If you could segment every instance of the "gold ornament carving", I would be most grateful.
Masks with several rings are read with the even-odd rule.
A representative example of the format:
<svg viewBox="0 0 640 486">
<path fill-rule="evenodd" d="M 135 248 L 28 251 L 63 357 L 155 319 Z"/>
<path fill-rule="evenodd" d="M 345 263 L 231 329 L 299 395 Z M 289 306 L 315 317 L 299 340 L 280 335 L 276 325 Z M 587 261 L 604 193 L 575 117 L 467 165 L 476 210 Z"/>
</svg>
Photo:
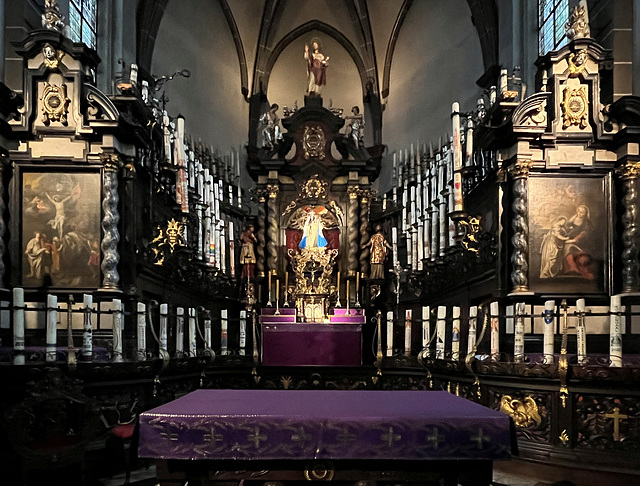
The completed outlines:
<svg viewBox="0 0 640 486">
<path fill-rule="evenodd" d="M 569 437 L 566 429 L 563 429 L 563 430 L 560 435 L 559 438 L 565 446 L 568 441 L 569 441 Z"/>
<path fill-rule="evenodd" d="M 529 160 L 523 161 L 517 161 L 510 165 L 507 170 L 510 176 L 514 179 L 527 178 L 530 170 L 533 166 L 533 161 Z"/>
<path fill-rule="evenodd" d="M 65 54 L 62 50 L 57 50 L 49 43 L 47 43 L 43 46 L 42 51 L 45 65 L 50 69 L 54 70 L 58 68 L 59 62 L 61 61 Z"/>
<path fill-rule="evenodd" d="M 622 180 L 626 180 L 638 178 L 640 175 L 640 162 L 628 162 L 615 169 L 615 171 L 617 176 Z"/>
<path fill-rule="evenodd" d="M 572 11 L 568 21 L 565 25 L 565 31 L 567 36 L 570 41 L 577 38 L 586 38 L 590 37 L 590 32 L 588 10 L 586 0 L 580 0 L 579 5 L 575 6 Z"/>
<path fill-rule="evenodd" d="M 464 235 L 460 241 L 460 242 L 464 249 L 475 253 L 479 253 L 479 243 L 477 236 L 481 229 L 480 217 L 469 217 L 468 220 L 462 219 L 459 222 L 464 231 Z"/>
<path fill-rule="evenodd" d="M 299 195 L 299 197 L 304 198 L 318 199 L 319 198 L 325 199 L 327 196 L 327 191 L 328 183 L 319 179 L 317 173 L 305 181 L 301 188 Z"/>
<path fill-rule="evenodd" d="M 154 253 L 155 265 L 163 265 L 165 258 L 165 252 L 168 246 L 170 254 L 174 252 L 176 246 L 185 246 L 184 237 L 186 226 L 186 224 L 173 219 L 167 222 L 166 229 L 161 226 L 157 226 L 158 236 L 151 241 L 151 248 Z"/>
<path fill-rule="evenodd" d="M 68 107 L 70 100 L 67 96 L 67 88 L 66 84 L 56 85 L 45 82 L 41 100 L 43 104 L 42 109 L 43 113 L 42 120 L 45 125 L 49 125 L 51 121 L 57 121 L 65 125 L 67 124 Z"/>
<path fill-rule="evenodd" d="M 311 465 L 304 470 L 304 475 L 306 480 L 311 481 L 330 481 L 334 479 L 335 469 L 332 463 L 328 462 L 322 462 Z"/>
<path fill-rule="evenodd" d="M 586 61 L 588 60 L 588 56 L 587 49 L 581 49 L 577 54 L 573 53 L 569 56 L 568 60 L 569 70 L 569 77 L 572 78 L 578 77 L 586 67 Z"/>
<path fill-rule="evenodd" d="M 500 405 L 500 411 L 507 414 L 513 419 L 516 426 L 521 427 L 529 427 L 539 425 L 541 420 L 537 404 L 531 396 L 525 397 L 522 401 L 515 399 L 508 395 L 504 395 L 501 400 Z"/>
<path fill-rule="evenodd" d="M 280 186 L 276 185 L 269 184 L 266 188 L 268 195 L 269 199 L 273 199 L 277 198 L 279 191 L 279 187 Z"/>
<path fill-rule="evenodd" d="M 314 157 L 324 160 L 325 156 L 324 149 L 326 142 L 324 131 L 319 125 L 307 125 L 304 130 L 303 139 L 304 158 L 308 160 L 309 158 Z"/>
<path fill-rule="evenodd" d="M 349 197 L 349 199 L 357 199 L 359 195 L 360 191 L 359 187 L 357 186 L 349 186 L 347 189 L 347 193 Z"/>
<path fill-rule="evenodd" d="M 577 124 L 582 130 L 588 126 L 588 102 L 587 87 L 582 85 L 577 88 L 566 87 L 563 92 L 563 99 L 561 103 L 561 106 L 563 114 L 563 127 L 564 129 Z"/>
</svg>

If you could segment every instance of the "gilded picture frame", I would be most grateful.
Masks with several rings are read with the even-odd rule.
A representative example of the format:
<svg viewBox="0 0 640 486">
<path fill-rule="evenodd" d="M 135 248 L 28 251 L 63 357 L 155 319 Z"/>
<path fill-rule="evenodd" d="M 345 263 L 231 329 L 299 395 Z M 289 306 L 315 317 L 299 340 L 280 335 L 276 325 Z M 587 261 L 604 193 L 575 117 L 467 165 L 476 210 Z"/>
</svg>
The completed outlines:
<svg viewBox="0 0 640 486">
<path fill-rule="evenodd" d="M 600 174 L 578 175 L 541 175 L 533 174 L 529 176 L 528 187 L 529 257 L 529 289 L 537 293 L 564 293 L 603 294 L 608 293 L 611 283 L 611 237 L 612 233 L 611 196 L 611 182 L 609 176 Z"/>
</svg>

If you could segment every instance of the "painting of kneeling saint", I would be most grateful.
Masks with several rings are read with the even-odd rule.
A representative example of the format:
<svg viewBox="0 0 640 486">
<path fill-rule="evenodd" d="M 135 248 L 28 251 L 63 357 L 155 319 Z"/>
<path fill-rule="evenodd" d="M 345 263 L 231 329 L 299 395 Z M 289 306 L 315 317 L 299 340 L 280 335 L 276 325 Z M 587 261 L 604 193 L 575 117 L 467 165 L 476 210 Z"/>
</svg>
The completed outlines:
<svg viewBox="0 0 640 486">
<path fill-rule="evenodd" d="M 100 202 L 101 186 L 99 173 L 77 173 L 23 172 L 22 180 L 22 285 L 26 287 L 35 287 L 47 284 L 54 287 L 69 288 L 97 287 L 100 283 Z"/>
<path fill-rule="evenodd" d="M 530 234 L 529 261 L 530 289 L 536 292 L 575 292 L 598 293 L 608 291 L 609 253 L 609 215 L 608 180 L 601 177 L 530 177 L 529 182 L 529 230 Z"/>
</svg>

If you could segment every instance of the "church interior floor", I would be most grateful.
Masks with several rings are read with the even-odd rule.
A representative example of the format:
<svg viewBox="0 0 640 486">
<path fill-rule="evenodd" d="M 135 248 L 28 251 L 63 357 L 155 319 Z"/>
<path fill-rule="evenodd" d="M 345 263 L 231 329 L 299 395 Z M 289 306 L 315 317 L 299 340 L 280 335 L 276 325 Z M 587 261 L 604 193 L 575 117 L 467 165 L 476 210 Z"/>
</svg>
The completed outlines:
<svg viewBox="0 0 640 486">
<path fill-rule="evenodd" d="M 517 460 L 506 462 L 494 463 L 494 475 L 493 486 L 593 486 L 599 484 L 605 484 L 611 486 L 640 484 L 640 476 L 621 474 L 613 474 L 609 472 L 595 472 L 553 468 L 545 465 L 528 463 Z M 143 468 L 132 471 L 129 486 L 155 486 L 155 465 L 151 465 L 148 469 Z M 96 486 L 119 486 L 124 484 L 125 478 L 124 472 L 109 478 L 102 478 Z"/>
</svg>

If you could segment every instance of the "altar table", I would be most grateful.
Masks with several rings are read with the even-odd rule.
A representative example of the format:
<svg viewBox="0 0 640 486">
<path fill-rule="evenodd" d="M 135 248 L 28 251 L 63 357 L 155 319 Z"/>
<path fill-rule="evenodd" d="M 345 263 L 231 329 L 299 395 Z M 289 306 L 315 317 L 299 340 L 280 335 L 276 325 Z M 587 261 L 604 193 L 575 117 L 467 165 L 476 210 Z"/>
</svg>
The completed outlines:
<svg viewBox="0 0 640 486">
<path fill-rule="evenodd" d="M 369 480 L 417 482 L 421 484 L 437 484 L 442 477 L 446 484 L 488 485 L 491 480 L 493 460 L 509 459 L 511 455 L 510 420 L 508 416 L 446 392 L 425 391 L 199 390 L 140 415 L 139 457 L 156 458 L 159 485 L 191 484 L 212 485 L 221 482 L 292 480 L 296 481 L 332 479 L 336 482 Z"/>
</svg>

